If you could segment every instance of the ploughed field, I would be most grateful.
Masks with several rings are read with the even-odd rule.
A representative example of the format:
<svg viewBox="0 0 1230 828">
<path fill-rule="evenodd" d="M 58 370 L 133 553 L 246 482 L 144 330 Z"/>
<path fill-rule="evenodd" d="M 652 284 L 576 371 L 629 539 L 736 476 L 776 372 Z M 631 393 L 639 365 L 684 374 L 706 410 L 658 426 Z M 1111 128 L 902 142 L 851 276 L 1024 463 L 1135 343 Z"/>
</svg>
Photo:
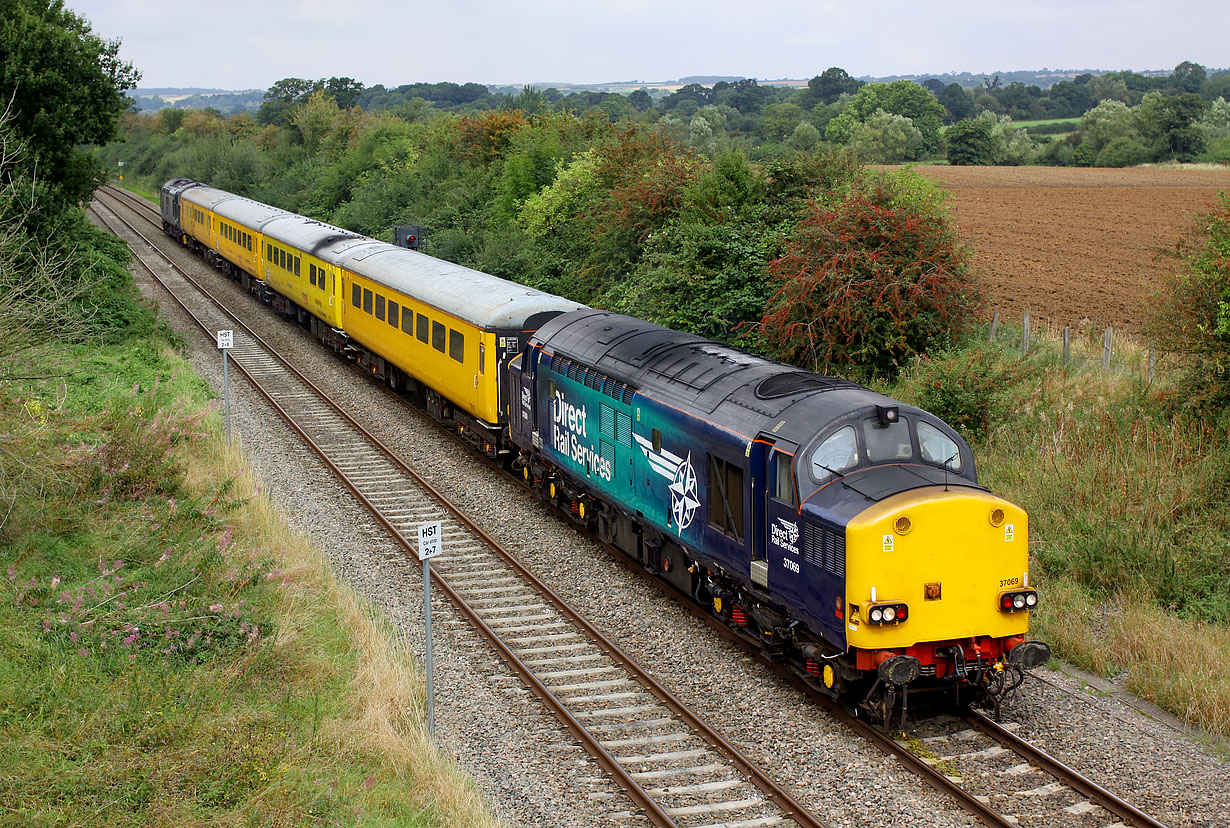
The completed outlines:
<svg viewBox="0 0 1230 828">
<path fill-rule="evenodd" d="M 916 171 L 931 178 L 951 193 L 951 205 L 964 237 L 975 246 L 974 261 L 987 283 L 988 315 L 999 309 L 1002 319 L 1019 319 L 1025 311 L 1042 324 L 1139 329 L 1149 288 L 1172 264 L 1157 252 L 1172 249 L 1194 214 L 1212 204 L 1221 190 L 1230 191 L 1230 169 L 1162 168 L 1123 169 L 917 166 Z"/>
</svg>

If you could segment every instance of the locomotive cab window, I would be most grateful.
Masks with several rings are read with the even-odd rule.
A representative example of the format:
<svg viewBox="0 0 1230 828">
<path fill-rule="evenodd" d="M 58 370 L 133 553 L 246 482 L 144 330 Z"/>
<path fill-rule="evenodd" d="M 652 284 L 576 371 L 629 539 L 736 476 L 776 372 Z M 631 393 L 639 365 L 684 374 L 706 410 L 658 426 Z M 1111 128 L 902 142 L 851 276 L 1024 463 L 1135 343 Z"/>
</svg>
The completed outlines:
<svg viewBox="0 0 1230 828">
<path fill-rule="evenodd" d="M 774 451 L 771 462 L 772 466 L 773 494 L 774 498 L 793 507 L 798 505 L 791 468 L 792 456 L 778 451 Z"/>
<path fill-rule="evenodd" d="M 874 463 L 909 460 L 913 458 L 913 449 L 909 425 L 905 420 L 899 420 L 885 425 L 876 419 L 870 419 L 863 423 L 863 434 L 868 462 Z"/>
<path fill-rule="evenodd" d="M 809 464 L 811 477 L 817 482 L 824 482 L 834 474 L 839 474 L 855 466 L 858 461 L 856 432 L 852 426 L 845 426 L 824 440 L 811 454 Z"/>
<path fill-rule="evenodd" d="M 709 454 L 708 517 L 709 524 L 727 536 L 739 542 L 743 542 L 743 469 L 739 466 Z"/>
<path fill-rule="evenodd" d="M 959 472 L 962 468 L 962 461 L 959 448 L 955 442 L 936 427 L 928 423 L 920 421 L 917 426 L 917 431 L 921 456 L 924 461 L 949 468 L 950 470 Z"/>
</svg>

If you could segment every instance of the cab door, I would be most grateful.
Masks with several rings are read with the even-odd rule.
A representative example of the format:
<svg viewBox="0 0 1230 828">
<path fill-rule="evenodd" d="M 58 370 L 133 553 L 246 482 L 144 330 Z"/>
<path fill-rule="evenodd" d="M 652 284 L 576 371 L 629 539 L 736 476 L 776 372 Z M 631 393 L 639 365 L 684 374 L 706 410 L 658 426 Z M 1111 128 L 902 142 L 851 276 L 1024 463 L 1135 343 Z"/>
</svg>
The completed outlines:
<svg viewBox="0 0 1230 828">
<path fill-rule="evenodd" d="M 766 482 L 758 501 L 761 507 L 763 519 L 758 526 L 764 540 L 765 556 L 774 593 L 794 611 L 806 606 L 808 599 L 802 555 L 802 524 L 798 510 L 797 495 L 793 474 L 794 446 L 778 444 L 767 447 L 764 459 L 764 474 Z"/>
</svg>

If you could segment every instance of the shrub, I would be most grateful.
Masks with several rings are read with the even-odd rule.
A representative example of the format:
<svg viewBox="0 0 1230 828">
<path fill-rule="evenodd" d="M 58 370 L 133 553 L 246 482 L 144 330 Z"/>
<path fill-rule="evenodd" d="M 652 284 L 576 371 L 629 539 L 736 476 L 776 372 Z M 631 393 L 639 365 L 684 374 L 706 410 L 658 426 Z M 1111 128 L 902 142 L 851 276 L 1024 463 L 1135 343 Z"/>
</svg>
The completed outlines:
<svg viewBox="0 0 1230 828">
<path fill-rule="evenodd" d="M 1024 375 L 1025 369 L 1018 360 L 1006 358 L 999 346 L 981 341 L 962 348 L 948 348 L 921 360 L 902 386 L 902 392 L 916 405 L 942 418 L 968 439 L 983 437 L 1011 411 L 1011 390 Z"/>
<path fill-rule="evenodd" d="M 765 343 L 776 357 L 822 373 L 840 370 L 863 375 L 894 375 L 906 361 L 938 341 L 952 339 L 971 319 L 981 300 L 968 263 L 968 248 L 959 241 L 936 187 L 913 173 L 867 174 L 833 205 L 814 201 L 787 243 L 785 255 L 771 262 L 769 268 L 775 290 L 760 324 Z"/>
<path fill-rule="evenodd" d="M 1096 156 L 1095 165 L 1099 167 L 1125 167 L 1134 166 L 1148 161 L 1151 155 L 1150 150 L 1137 140 L 1124 136 L 1112 138 Z"/>
<path fill-rule="evenodd" d="M 1223 191 L 1214 207 L 1195 218 L 1190 228 L 1169 253 L 1176 264 L 1148 305 L 1147 330 L 1158 349 L 1183 356 L 1188 362 L 1187 392 L 1192 406 L 1224 415 L 1225 406 L 1230 402 L 1230 198 Z"/>
</svg>

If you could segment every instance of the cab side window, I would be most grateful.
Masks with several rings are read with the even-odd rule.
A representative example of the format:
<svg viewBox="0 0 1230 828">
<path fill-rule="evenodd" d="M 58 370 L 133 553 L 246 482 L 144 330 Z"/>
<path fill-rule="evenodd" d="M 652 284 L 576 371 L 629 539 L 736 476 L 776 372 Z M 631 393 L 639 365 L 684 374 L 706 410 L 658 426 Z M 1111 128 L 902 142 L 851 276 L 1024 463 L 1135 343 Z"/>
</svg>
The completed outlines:
<svg viewBox="0 0 1230 828">
<path fill-rule="evenodd" d="M 811 477 L 819 484 L 835 474 L 840 474 L 858 464 L 856 432 L 852 426 L 844 426 L 824 440 L 810 455 L 809 464 Z"/>
<path fill-rule="evenodd" d="M 793 479 L 791 464 L 793 459 L 791 455 L 775 451 L 772 457 L 772 478 L 774 482 L 773 495 L 778 501 L 794 506 L 798 505 Z"/>
</svg>

